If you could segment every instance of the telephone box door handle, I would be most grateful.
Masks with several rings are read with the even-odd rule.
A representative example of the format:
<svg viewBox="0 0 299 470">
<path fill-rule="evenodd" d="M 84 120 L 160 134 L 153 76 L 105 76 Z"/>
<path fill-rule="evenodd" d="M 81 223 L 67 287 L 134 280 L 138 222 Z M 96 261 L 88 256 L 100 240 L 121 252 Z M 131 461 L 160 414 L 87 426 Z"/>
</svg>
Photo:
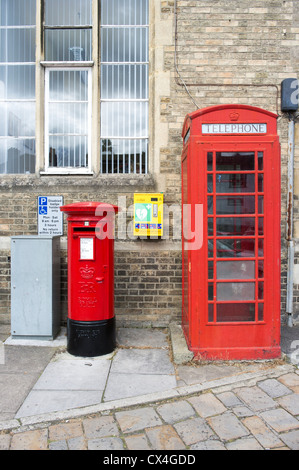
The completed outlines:
<svg viewBox="0 0 299 470">
<path fill-rule="evenodd" d="M 104 281 L 104 277 L 97 277 L 96 280 L 98 283 L 102 283 Z"/>
</svg>

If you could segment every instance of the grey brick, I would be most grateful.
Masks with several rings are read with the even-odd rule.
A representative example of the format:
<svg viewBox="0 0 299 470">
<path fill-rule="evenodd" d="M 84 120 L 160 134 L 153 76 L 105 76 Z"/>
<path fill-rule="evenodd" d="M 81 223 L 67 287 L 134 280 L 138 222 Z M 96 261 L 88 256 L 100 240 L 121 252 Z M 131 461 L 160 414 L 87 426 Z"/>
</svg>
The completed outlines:
<svg viewBox="0 0 299 470">
<path fill-rule="evenodd" d="M 203 418 L 191 418 L 181 422 L 174 425 L 174 427 L 186 445 L 194 444 L 201 441 L 205 441 L 211 437 L 215 436 L 212 430 Z"/>
<path fill-rule="evenodd" d="M 210 425 L 215 432 L 220 438 L 222 440 L 228 441 L 232 439 L 236 439 L 248 435 L 248 431 L 246 429 L 234 414 L 230 412 L 224 413 L 218 416 L 211 417 L 207 420 Z"/>
<path fill-rule="evenodd" d="M 277 380 L 275 379 L 268 379 L 266 380 L 258 383 L 258 386 L 271 397 L 273 398 L 277 398 L 291 393 L 293 392 L 284 385 Z"/>
</svg>

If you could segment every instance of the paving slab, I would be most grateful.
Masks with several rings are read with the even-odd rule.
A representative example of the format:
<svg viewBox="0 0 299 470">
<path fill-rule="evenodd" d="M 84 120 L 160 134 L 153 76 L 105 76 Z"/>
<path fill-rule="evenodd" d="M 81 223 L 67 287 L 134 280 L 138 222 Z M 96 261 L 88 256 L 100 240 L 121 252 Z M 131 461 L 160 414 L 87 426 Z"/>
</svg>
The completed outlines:
<svg viewBox="0 0 299 470">
<path fill-rule="evenodd" d="M 118 328 L 117 333 L 116 339 L 119 346 L 124 347 L 136 347 L 143 348 L 141 347 L 158 348 L 168 348 L 167 330 L 157 330 L 142 328 Z"/>
<path fill-rule="evenodd" d="M 281 407 L 285 409 L 290 413 L 295 416 L 299 415 L 299 394 L 294 394 L 286 396 L 285 396 L 278 399 L 277 401 Z"/>
<path fill-rule="evenodd" d="M 226 412 L 219 415 L 208 418 L 207 421 L 211 427 L 221 440 L 228 441 L 242 437 L 243 437 L 249 434 L 248 430 L 243 426 L 239 420 L 234 414 L 230 412 Z"/>
<path fill-rule="evenodd" d="M 168 351 L 161 349 L 121 349 L 116 352 L 111 368 L 111 373 L 136 374 L 140 373 L 143 374 L 159 374 L 163 375 L 168 374 L 175 374 L 174 367 L 170 360 Z"/>
<path fill-rule="evenodd" d="M 166 423 L 170 424 L 187 419 L 195 415 L 195 412 L 191 405 L 185 400 L 181 400 L 161 405 L 157 409 L 157 411 L 161 416 Z"/>
<path fill-rule="evenodd" d="M 278 398 L 292 393 L 293 392 L 284 385 L 277 380 L 275 379 L 268 379 L 258 383 L 258 386 L 264 391 L 271 397 L 274 398 Z"/>
<path fill-rule="evenodd" d="M 174 424 L 174 427 L 179 435 L 186 445 L 191 445 L 201 441 L 205 441 L 215 436 L 213 431 L 204 419 L 200 417 L 192 418 L 183 421 L 179 423 Z"/>
<path fill-rule="evenodd" d="M 244 387 L 236 390 L 237 396 L 246 403 L 248 407 L 255 411 L 262 411 L 268 409 L 277 407 L 276 402 L 268 395 L 262 390 L 256 386 L 254 387 Z"/>
<path fill-rule="evenodd" d="M 18 411 L 15 417 L 17 419 L 37 415 L 45 414 L 88 406 L 97 404 L 101 402 L 102 391 L 85 391 L 55 390 L 32 390 Z"/>
<path fill-rule="evenodd" d="M 253 417 L 248 417 L 243 420 L 243 423 L 260 443 L 263 447 L 269 449 L 283 446 L 283 442 L 267 427 L 260 417 L 256 416 L 251 416 Z"/>
<path fill-rule="evenodd" d="M 144 429 L 148 427 L 153 427 L 163 424 L 161 420 L 155 410 L 150 407 L 146 407 L 141 409 L 122 411 L 115 413 L 116 418 L 123 433 L 133 433 Z"/>
<path fill-rule="evenodd" d="M 260 417 L 277 432 L 284 432 L 299 428 L 299 421 L 294 417 L 286 411 L 282 409 L 274 409 L 276 410 L 271 410 L 261 413 Z"/>
<path fill-rule="evenodd" d="M 52 362 L 48 365 L 43 373 L 33 388 L 35 390 L 88 390 L 104 390 L 111 363 L 111 361 L 106 359 L 98 360 L 88 360 L 83 359 L 79 360 L 60 360 Z"/>
<path fill-rule="evenodd" d="M 161 392 L 172 389 L 176 387 L 176 379 L 174 375 L 152 374 L 117 373 L 111 372 L 108 377 L 107 384 L 104 394 L 103 399 L 104 402 L 142 395 L 150 394 L 157 392 Z"/>
<path fill-rule="evenodd" d="M 181 450 L 186 448 L 184 444 L 172 426 L 167 425 L 163 425 L 158 427 L 150 428 L 145 430 L 147 436 L 154 450 Z"/>
<path fill-rule="evenodd" d="M 292 450 L 299 450 L 299 430 L 295 431 L 291 431 L 280 435 L 281 438 L 288 447 Z"/>
</svg>

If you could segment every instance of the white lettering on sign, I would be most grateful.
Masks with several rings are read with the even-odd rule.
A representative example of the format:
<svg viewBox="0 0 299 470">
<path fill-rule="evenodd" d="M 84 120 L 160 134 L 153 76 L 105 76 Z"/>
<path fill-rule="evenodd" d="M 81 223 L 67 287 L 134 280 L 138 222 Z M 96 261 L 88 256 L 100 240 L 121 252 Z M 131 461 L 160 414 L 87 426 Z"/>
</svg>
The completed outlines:
<svg viewBox="0 0 299 470">
<path fill-rule="evenodd" d="M 208 124 L 202 124 L 202 134 L 263 134 L 267 133 L 267 123 L 210 123 Z"/>
</svg>

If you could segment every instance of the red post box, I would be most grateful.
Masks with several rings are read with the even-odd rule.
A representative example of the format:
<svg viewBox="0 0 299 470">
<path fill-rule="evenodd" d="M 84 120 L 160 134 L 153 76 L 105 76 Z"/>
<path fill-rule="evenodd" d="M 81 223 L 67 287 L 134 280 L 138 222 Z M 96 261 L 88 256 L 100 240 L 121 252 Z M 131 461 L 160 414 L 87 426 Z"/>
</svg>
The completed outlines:
<svg viewBox="0 0 299 470">
<path fill-rule="evenodd" d="M 259 108 L 241 105 L 222 105 L 199 110 L 186 116 L 182 134 L 184 142 L 182 157 L 183 250 L 183 284 L 182 325 L 189 348 L 196 356 L 208 359 L 255 359 L 274 358 L 280 356 L 280 154 L 279 140 L 277 134 L 277 115 Z M 194 232 L 195 206 L 202 206 L 203 221 L 200 226 L 201 234 Z M 194 235 L 194 240 L 190 239 L 190 232 Z M 196 236 L 202 243 L 196 243 Z"/>
<path fill-rule="evenodd" d="M 118 207 L 112 205 L 96 202 L 82 202 L 63 206 L 59 209 L 67 214 L 68 230 L 68 308 L 67 331 L 67 351 L 73 355 L 89 357 L 103 355 L 113 351 L 115 346 L 114 287 L 114 216 L 118 211 Z"/>
</svg>

